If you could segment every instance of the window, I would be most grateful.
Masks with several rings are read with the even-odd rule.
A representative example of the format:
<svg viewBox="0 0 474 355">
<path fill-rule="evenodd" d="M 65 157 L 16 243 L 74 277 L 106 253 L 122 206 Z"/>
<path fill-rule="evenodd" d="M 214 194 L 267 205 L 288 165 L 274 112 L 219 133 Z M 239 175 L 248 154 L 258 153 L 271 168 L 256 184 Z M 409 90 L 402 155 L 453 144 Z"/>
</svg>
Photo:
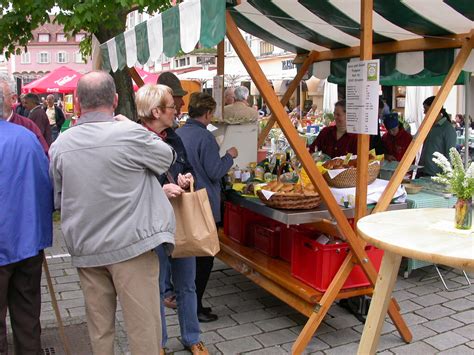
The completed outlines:
<svg viewBox="0 0 474 355">
<path fill-rule="evenodd" d="M 186 60 L 185 58 L 181 58 L 179 61 L 179 66 L 185 66 L 186 64 Z"/>
<path fill-rule="evenodd" d="M 39 34 L 38 37 L 38 42 L 49 42 L 50 40 L 50 35 L 48 34 Z"/>
<path fill-rule="evenodd" d="M 189 67 L 190 63 L 190 59 L 188 56 L 186 59 L 186 65 L 188 65 Z"/>
<path fill-rule="evenodd" d="M 81 64 L 85 63 L 85 60 L 80 52 L 76 52 L 75 55 L 75 63 L 77 63 Z"/>
<path fill-rule="evenodd" d="M 21 64 L 29 64 L 31 63 L 31 59 L 30 54 L 29 52 L 25 52 L 21 53 L 21 61 L 20 59 Z"/>
<path fill-rule="evenodd" d="M 65 34 L 64 33 L 60 33 L 56 35 L 56 41 L 59 42 L 67 42 L 67 38 Z"/>
<path fill-rule="evenodd" d="M 294 68 L 295 67 L 295 63 L 294 65 L 293 60 L 289 59 L 291 60 L 285 60 L 281 62 L 282 64 L 282 70 L 290 70 Z"/>
<path fill-rule="evenodd" d="M 58 52 L 57 55 L 57 63 L 67 63 L 68 61 L 68 57 L 66 52 Z"/>
<path fill-rule="evenodd" d="M 269 55 L 273 53 L 274 49 L 274 45 L 270 43 L 263 41 L 261 41 L 260 44 L 260 56 Z"/>
<path fill-rule="evenodd" d="M 179 61 L 177 60 L 175 60 L 175 67 L 179 67 Z"/>
<path fill-rule="evenodd" d="M 210 64 L 214 65 L 215 63 L 215 57 L 197 57 L 196 60 L 196 64 Z"/>
<path fill-rule="evenodd" d="M 80 33 L 75 35 L 75 40 L 76 42 L 80 42 L 85 38 L 85 34 L 84 33 Z"/>
<path fill-rule="evenodd" d="M 224 43 L 225 51 L 227 53 L 232 52 L 232 46 L 229 40 L 226 39 Z"/>
<path fill-rule="evenodd" d="M 50 63 L 50 56 L 49 52 L 42 52 L 38 53 L 38 63 L 44 64 L 49 63 Z"/>
</svg>

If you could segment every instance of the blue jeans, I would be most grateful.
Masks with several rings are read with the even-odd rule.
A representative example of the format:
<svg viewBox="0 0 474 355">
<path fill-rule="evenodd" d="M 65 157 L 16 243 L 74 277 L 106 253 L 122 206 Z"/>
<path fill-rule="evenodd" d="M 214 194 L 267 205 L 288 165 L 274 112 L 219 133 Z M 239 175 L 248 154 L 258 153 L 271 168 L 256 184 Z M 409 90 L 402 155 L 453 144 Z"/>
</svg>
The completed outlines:
<svg viewBox="0 0 474 355">
<path fill-rule="evenodd" d="M 190 346 L 200 341 L 200 331 L 199 322 L 197 316 L 197 301 L 195 284 L 196 266 L 195 257 L 181 258 L 172 258 L 167 255 L 165 250 L 161 244 L 155 250 L 158 254 L 160 265 L 160 270 L 171 270 L 171 277 L 176 295 L 177 301 L 177 309 L 182 341 L 185 346 Z M 168 338 L 166 324 L 166 319 L 163 301 L 165 296 L 165 281 L 170 278 L 164 273 L 160 272 L 159 282 L 160 286 L 161 301 L 160 306 L 161 310 L 162 332 L 162 345 L 165 346 Z"/>
</svg>

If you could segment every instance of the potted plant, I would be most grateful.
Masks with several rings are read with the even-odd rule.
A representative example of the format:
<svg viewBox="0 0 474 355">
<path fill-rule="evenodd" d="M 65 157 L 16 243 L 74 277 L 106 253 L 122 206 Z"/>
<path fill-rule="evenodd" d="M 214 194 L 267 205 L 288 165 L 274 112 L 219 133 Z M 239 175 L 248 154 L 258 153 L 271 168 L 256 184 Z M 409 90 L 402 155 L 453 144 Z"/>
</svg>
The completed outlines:
<svg viewBox="0 0 474 355">
<path fill-rule="evenodd" d="M 445 156 L 438 152 L 435 152 L 433 160 L 443 171 L 431 179 L 447 186 L 452 193 L 458 198 L 455 206 L 455 227 L 459 229 L 472 229 L 472 200 L 474 193 L 474 163 L 471 163 L 467 169 L 465 169 L 460 155 L 456 148 L 451 148 L 449 152 L 450 162 Z"/>
</svg>

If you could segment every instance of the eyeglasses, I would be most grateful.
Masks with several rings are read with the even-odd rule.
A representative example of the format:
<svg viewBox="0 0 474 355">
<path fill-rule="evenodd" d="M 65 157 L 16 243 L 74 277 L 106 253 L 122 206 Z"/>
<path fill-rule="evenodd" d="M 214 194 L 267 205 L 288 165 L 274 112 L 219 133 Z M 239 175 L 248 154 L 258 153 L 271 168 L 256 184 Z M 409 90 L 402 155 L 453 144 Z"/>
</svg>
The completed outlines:
<svg viewBox="0 0 474 355">
<path fill-rule="evenodd" d="M 161 106 L 161 108 L 169 108 L 175 110 L 176 109 L 176 105 L 174 104 L 170 106 Z"/>
</svg>

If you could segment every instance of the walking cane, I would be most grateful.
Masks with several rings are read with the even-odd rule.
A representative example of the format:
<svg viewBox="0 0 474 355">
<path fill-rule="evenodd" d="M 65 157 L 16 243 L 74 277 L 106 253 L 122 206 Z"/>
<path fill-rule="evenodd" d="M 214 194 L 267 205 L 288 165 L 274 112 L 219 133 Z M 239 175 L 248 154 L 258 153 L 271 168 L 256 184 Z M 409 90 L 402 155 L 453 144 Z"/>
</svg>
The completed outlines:
<svg viewBox="0 0 474 355">
<path fill-rule="evenodd" d="M 65 333 L 63 324 L 56 297 L 51 278 L 47 261 L 45 254 L 43 254 L 43 265 L 45 273 L 52 304 L 59 329 L 59 333 L 66 355 L 71 355 L 69 343 Z"/>
</svg>

